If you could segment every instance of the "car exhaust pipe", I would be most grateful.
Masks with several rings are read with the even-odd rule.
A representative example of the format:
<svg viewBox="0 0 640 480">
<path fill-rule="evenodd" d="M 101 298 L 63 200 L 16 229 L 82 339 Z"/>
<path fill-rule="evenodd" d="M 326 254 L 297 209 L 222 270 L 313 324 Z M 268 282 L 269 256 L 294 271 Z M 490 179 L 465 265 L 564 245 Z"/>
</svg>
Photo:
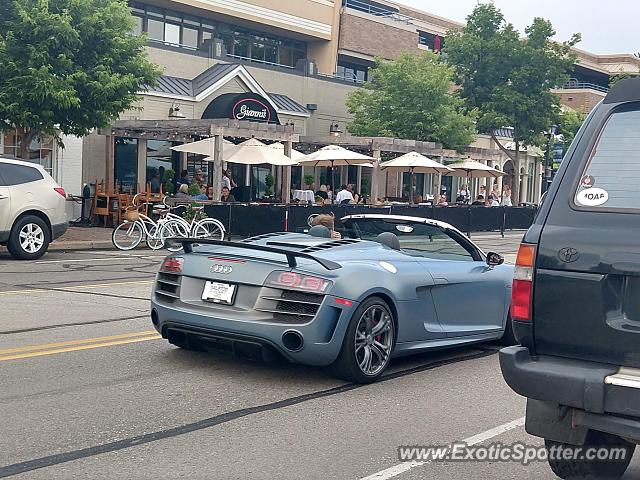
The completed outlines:
<svg viewBox="0 0 640 480">
<path fill-rule="evenodd" d="M 289 330 L 284 332 L 282 336 L 282 340 L 284 347 L 288 350 L 292 352 L 298 352 L 303 348 L 304 342 L 302 335 L 297 331 L 293 330 Z"/>
</svg>

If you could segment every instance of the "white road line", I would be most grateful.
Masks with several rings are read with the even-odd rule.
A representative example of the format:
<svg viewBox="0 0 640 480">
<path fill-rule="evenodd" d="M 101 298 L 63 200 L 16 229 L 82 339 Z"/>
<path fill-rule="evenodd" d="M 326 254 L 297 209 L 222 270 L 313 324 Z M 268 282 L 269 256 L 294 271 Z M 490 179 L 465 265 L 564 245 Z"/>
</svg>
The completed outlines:
<svg viewBox="0 0 640 480">
<path fill-rule="evenodd" d="M 134 255 L 130 255 L 132 256 L 108 257 L 77 259 L 60 260 L 38 261 L 34 262 L 34 264 L 44 264 L 61 263 L 84 262 L 105 261 L 118 260 L 122 259 L 125 260 L 129 260 L 133 258 L 142 259 L 156 259 L 165 258 L 165 256 L 150 256 Z"/>
<path fill-rule="evenodd" d="M 467 438 L 461 441 L 469 446 L 478 444 L 524 425 L 525 421 L 524 417 L 520 418 Z M 412 469 L 416 467 L 431 463 L 431 461 L 413 461 L 411 462 L 404 462 L 363 478 L 360 480 L 388 480 Z"/>
</svg>

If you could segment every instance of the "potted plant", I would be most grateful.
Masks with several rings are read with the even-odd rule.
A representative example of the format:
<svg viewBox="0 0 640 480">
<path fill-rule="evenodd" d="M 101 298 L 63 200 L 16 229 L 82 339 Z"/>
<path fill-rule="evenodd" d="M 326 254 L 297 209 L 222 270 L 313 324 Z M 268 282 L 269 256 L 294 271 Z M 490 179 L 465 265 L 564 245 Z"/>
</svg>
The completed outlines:
<svg viewBox="0 0 640 480">
<path fill-rule="evenodd" d="M 266 185 L 265 193 L 265 197 L 269 197 L 273 195 L 273 191 L 274 179 L 273 175 L 269 172 L 265 177 L 265 187 Z"/>
<path fill-rule="evenodd" d="M 304 175 L 304 183 L 307 187 L 307 189 L 311 189 L 311 187 L 314 182 L 314 176 L 311 174 L 309 173 Z"/>
</svg>

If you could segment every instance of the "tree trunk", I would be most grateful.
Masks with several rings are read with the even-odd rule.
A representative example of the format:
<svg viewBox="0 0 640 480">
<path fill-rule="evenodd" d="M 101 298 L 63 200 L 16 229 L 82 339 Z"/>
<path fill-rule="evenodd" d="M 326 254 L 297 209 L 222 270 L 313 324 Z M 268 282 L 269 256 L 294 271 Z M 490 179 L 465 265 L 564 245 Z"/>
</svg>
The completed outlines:
<svg viewBox="0 0 640 480">
<path fill-rule="evenodd" d="M 20 143 L 18 157 L 24 160 L 30 160 L 29 155 L 29 147 L 32 141 L 38 136 L 38 132 L 32 129 L 24 128 L 17 131 L 21 134 Z"/>
<path fill-rule="evenodd" d="M 514 175 L 512 189 L 512 202 L 513 206 L 517 206 L 520 202 L 520 168 L 521 170 L 520 161 L 520 146 L 519 142 L 515 142 L 515 154 L 512 159 L 514 164 Z"/>
</svg>

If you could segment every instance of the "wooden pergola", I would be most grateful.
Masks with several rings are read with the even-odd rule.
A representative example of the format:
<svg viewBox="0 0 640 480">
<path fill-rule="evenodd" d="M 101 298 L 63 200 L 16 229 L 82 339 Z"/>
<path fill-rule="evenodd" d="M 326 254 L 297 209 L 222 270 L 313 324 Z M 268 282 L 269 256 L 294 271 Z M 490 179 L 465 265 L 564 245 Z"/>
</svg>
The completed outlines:
<svg viewBox="0 0 640 480">
<path fill-rule="evenodd" d="M 219 198 L 221 185 L 223 165 L 223 137 L 244 138 L 255 138 L 262 141 L 279 142 L 285 144 L 285 155 L 290 156 L 294 143 L 302 152 L 311 152 L 323 146 L 332 144 L 359 151 L 368 152 L 376 159 L 376 165 L 372 172 L 371 198 L 378 198 L 380 190 L 380 171 L 379 166 L 383 153 L 393 153 L 402 154 L 414 151 L 444 163 L 445 158 L 465 158 L 467 153 L 463 154 L 442 148 L 439 143 L 384 137 L 362 137 L 345 134 L 316 136 L 302 136 L 294 132 L 294 127 L 290 125 L 280 125 L 228 119 L 172 119 L 168 120 L 118 120 L 111 127 L 99 130 L 100 134 L 107 136 L 106 163 L 106 179 L 109 185 L 113 181 L 114 165 L 114 137 L 160 140 L 187 143 L 204 138 L 215 138 L 213 170 L 213 184 L 215 198 Z M 282 200 L 288 200 L 290 193 L 291 167 L 282 167 Z M 499 152 L 481 149 L 467 152 L 477 159 L 496 156 Z M 441 177 L 437 175 L 435 190 L 440 191 Z"/>
</svg>

